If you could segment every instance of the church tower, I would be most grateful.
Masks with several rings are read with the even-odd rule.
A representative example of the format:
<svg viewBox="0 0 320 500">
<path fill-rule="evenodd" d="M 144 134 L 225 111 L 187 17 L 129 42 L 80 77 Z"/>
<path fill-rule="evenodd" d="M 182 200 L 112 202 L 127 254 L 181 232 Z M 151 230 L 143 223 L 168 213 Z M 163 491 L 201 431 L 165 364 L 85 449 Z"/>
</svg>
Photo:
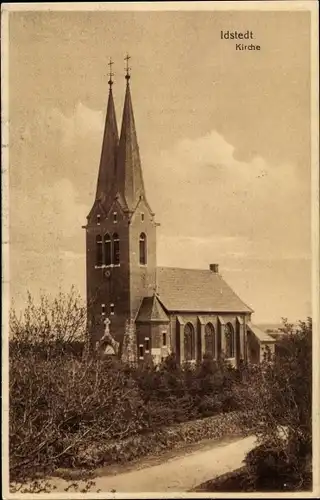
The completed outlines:
<svg viewBox="0 0 320 500">
<path fill-rule="evenodd" d="M 110 321 L 110 332 L 118 341 L 122 341 L 126 321 L 134 320 L 144 297 L 149 297 L 154 294 L 156 283 L 156 224 L 153 213 L 147 201 L 144 184 L 131 97 L 130 80 L 129 56 L 126 56 L 126 87 L 120 136 L 119 140 L 112 89 L 113 83 L 112 62 L 110 61 L 109 95 L 95 200 L 87 218 L 86 233 L 86 266 L 88 321 L 92 343 L 98 341 L 103 335 L 104 319 L 108 317 Z"/>
</svg>

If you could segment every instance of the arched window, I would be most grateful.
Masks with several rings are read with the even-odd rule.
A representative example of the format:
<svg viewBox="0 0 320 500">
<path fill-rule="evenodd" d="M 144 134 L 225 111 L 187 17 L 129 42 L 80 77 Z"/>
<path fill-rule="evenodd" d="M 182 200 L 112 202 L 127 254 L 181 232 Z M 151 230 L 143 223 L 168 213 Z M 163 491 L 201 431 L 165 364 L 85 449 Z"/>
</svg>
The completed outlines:
<svg viewBox="0 0 320 500">
<path fill-rule="evenodd" d="M 104 264 L 107 266 L 111 265 L 112 263 L 111 241 L 110 235 L 109 234 L 105 234 L 104 239 Z"/>
<path fill-rule="evenodd" d="M 116 233 L 114 233 L 113 236 L 113 264 L 115 265 L 119 265 L 120 263 L 120 246 L 119 235 Z"/>
<path fill-rule="evenodd" d="M 195 333 L 193 325 L 190 323 L 186 323 L 186 324 L 184 328 L 184 352 L 185 360 L 188 361 L 195 359 Z"/>
<path fill-rule="evenodd" d="M 225 353 L 227 358 L 233 358 L 234 356 L 234 331 L 233 327 L 230 322 L 225 325 Z"/>
<path fill-rule="evenodd" d="M 212 357 L 215 357 L 215 330 L 213 324 L 209 322 L 205 326 L 205 353 L 208 354 L 212 355 Z"/>
<path fill-rule="evenodd" d="M 139 243 L 139 259 L 140 265 L 146 265 L 147 261 L 147 244 L 146 235 L 143 233 L 140 234 Z"/>
<path fill-rule="evenodd" d="M 97 235 L 96 238 L 96 266 L 102 266 L 103 262 L 103 256 L 102 241 L 102 237 L 101 235 Z"/>
</svg>

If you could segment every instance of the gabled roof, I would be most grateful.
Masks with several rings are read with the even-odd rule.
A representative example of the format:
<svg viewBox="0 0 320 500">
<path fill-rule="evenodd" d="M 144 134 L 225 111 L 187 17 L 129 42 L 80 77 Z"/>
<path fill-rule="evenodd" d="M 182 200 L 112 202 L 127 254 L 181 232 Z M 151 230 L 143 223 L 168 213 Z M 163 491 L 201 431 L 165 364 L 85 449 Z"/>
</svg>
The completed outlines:
<svg viewBox="0 0 320 500">
<path fill-rule="evenodd" d="M 168 311 L 209 312 L 221 313 L 226 312 L 242 313 L 254 311 L 244 303 L 235 293 L 219 274 L 209 270 L 187 269 L 163 267 L 157 267 L 157 289 L 159 298 L 161 302 Z"/>
<path fill-rule="evenodd" d="M 156 295 L 151 296 L 153 297 L 144 297 L 141 304 L 136 320 L 136 322 L 158 322 L 162 323 L 165 322 L 169 322 L 169 319 L 163 308 Z"/>
<path fill-rule="evenodd" d="M 275 343 L 276 341 L 275 339 L 259 328 L 251 323 L 252 322 L 247 322 L 247 330 L 253 333 L 260 343 Z"/>
<path fill-rule="evenodd" d="M 96 199 L 87 217 L 88 220 L 92 219 L 93 216 L 97 214 L 100 214 L 104 219 L 107 215 L 107 214 L 102 201 L 98 199 Z"/>
<path fill-rule="evenodd" d="M 113 210 L 117 210 L 119 209 L 124 213 L 128 211 L 128 208 L 126 203 L 123 197 L 120 193 L 116 193 L 114 192 L 113 194 L 109 196 L 104 198 L 102 203 L 107 217 L 110 217 L 110 215 Z"/>
<path fill-rule="evenodd" d="M 144 203 L 146 207 L 149 211 L 150 214 L 153 218 L 155 215 L 155 214 L 152 210 L 145 196 L 146 195 L 141 195 L 140 194 L 139 199 L 136 204 L 133 208 L 132 211 L 132 213 L 135 213 L 139 207 L 140 204 L 143 203 Z"/>
</svg>

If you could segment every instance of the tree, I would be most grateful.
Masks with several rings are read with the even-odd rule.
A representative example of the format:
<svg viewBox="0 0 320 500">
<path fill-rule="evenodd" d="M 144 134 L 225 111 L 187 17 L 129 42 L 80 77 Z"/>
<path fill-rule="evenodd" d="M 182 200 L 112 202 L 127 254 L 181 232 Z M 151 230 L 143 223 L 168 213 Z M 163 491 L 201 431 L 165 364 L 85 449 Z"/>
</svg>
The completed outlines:
<svg viewBox="0 0 320 500">
<path fill-rule="evenodd" d="M 312 450 L 312 321 L 309 317 L 306 322 L 300 322 L 297 326 L 290 324 L 285 320 L 282 329 L 284 334 L 277 344 L 277 355 L 268 357 L 259 365 L 247 369 L 243 380 L 237 389 L 235 396 L 241 408 L 247 412 L 247 417 L 252 422 L 260 447 L 249 454 L 247 458 L 247 463 L 252 474 L 258 482 L 261 478 L 262 470 L 267 471 L 269 461 L 277 464 L 272 473 L 274 476 L 274 470 L 281 471 L 281 483 L 289 482 L 293 488 L 300 488 L 309 481 L 309 472 Z M 285 473 L 287 480 L 283 479 Z"/>
<path fill-rule="evenodd" d="M 39 303 L 36 303 L 30 293 L 25 310 L 20 315 L 12 309 L 10 314 L 9 419 L 10 480 L 24 482 L 35 478 L 39 472 L 48 473 L 60 466 L 72 467 L 82 460 L 86 463 L 90 463 L 90 456 L 83 457 L 84 451 L 104 439 L 127 437 L 147 425 L 143 422 L 144 412 L 143 405 L 133 379 L 126 370 L 126 366 L 115 360 L 103 360 L 83 348 L 87 342 L 86 319 L 86 307 L 73 286 L 69 293 L 60 293 L 54 299 L 42 294 Z M 81 347 L 80 354 L 75 346 Z"/>
<path fill-rule="evenodd" d="M 19 315 L 13 307 L 10 309 L 10 318 L 9 322 L 10 332 L 10 351 L 17 350 L 21 353 L 27 351 L 34 351 L 42 352 L 43 355 L 54 350 L 63 351 L 67 349 L 71 351 L 82 349 L 87 342 L 88 338 L 86 329 L 87 323 L 86 306 L 82 300 L 80 295 L 73 286 L 68 293 L 60 291 L 57 297 L 52 298 L 42 292 L 39 301 L 37 304 L 29 291 L 27 295 L 27 303 L 25 308 Z"/>
</svg>

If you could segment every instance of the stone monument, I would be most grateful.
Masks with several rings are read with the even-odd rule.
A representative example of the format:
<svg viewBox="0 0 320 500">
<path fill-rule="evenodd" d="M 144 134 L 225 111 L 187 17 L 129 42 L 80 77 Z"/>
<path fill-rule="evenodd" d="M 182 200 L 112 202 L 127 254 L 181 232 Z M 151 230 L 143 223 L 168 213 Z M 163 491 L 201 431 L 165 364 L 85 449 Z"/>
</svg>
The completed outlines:
<svg viewBox="0 0 320 500">
<path fill-rule="evenodd" d="M 104 321 L 105 328 L 104 333 L 98 344 L 98 347 L 103 354 L 112 355 L 119 355 L 119 342 L 116 341 L 113 337 L 110 332 L 110 324 L 111 322 L 109 318 L 106 318 Z"/>
</svg>

